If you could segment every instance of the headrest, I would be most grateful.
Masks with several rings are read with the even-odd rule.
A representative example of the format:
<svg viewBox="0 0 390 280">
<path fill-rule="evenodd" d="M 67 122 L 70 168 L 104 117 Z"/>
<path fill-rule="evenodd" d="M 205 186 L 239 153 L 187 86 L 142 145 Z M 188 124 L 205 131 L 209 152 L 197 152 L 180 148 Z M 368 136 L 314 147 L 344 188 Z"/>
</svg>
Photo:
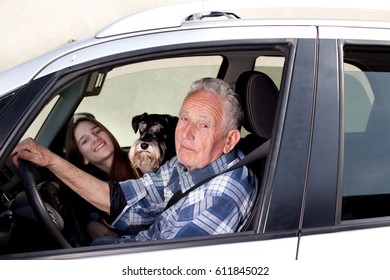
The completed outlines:
<svg viewBox="0 0 390 280">
<path fill-rule="evenodd" d="M 246 130 L 262 138 L 269 139 L 271 136 L 275 115 L 279 91 L 271 78 L 262 72 L 254 71 L 248 71 L 241 74 L 237 80 L 236 85 L 236 92 L 240 95 L 245 116 L 244 124 L 243 125 Z"/>
</svg>

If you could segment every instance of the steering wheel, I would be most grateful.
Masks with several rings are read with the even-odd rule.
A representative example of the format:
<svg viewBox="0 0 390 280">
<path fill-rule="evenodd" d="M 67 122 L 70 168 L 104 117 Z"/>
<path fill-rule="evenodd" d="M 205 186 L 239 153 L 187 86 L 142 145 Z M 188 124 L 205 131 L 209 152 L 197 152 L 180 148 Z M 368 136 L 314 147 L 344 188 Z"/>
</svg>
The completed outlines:
<svg viewBox="0 0 390 280">
<path fill-rule="evenodd" d="M 30 161 L 21 160 L 19 167 L 21 178 L 24 184 L 27 197 L 34 212 L 38 220 L 42 222 L 49 232 L 62 248 L 70 248 L 72 247 L 62 234 L 60 229 L 58 225 L 57 219 L 62 217 L 57 217 L 58 213 L 53 209 L 52 210 L 50 206 L 46 206 L 38 190 L 34 174 L 33 173 L 33 165 Z"/>
</svg>

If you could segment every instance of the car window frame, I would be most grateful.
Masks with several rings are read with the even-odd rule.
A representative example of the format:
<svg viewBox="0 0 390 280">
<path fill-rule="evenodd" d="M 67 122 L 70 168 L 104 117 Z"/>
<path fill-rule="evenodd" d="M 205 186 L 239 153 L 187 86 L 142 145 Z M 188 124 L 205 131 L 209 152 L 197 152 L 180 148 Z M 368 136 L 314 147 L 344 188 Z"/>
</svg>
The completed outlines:
<svg viewBox="0 0 390 280">
<path fill-rule="evenodd" d="M 50 99 L 59 92 L 71 81 L 75 81 L 92 70 L 96 70 L 122 64 L 128 63 L 132 61 L 140 61 L 140 57 L 128 58 L 123 58 L 123 54 L 105 57 L 103 64 L 100 60 L 94 60 L 78 65 L 72 66 L 58 72 L 54 73 L 56 85 L 53 85 L 53 79 L 47 87 L 45 92 L 52 92 L 46 95 L 44 100 L 49 100 Z M 227 242 L 226 240 L 240 240 L 244 241 L 253 238 L 254 235 L 262 234 L 258 229 L 257 232 L 246 232 L 233 235 L 232 239 L 228 236 L 213 236 L 206 238 L 202 237 L 185 239 L 181 240 L 176 240 L 177 244 L 183 244 L 188 242 L 188 246 L 203 246 L 210 242 L 214 243 L 214 239 L 218 239 L 223 243 Z M 275 40 L 266 40 L 265 42 L 257 41 L 256 45 L 252 45 L 249 47 L 257 51 L 261 50 L 262 45 L 264 49 L 275 48 L 276 45 L 280 47 L 280 51 L 284 51 L 295 48 L 292 47 L 298 42 L 295 40 L 277 39 Z M 294 54 L 289 54 L 289 58 L 286 63 L 290 71 L 286 71 L 287 78 L 292 74 L 293 65 L 288 65 L 294 63 Z M 165 241 L 163 248 L 176 248 L 176 245 L 172 245 L 173 242 Z M 190 48 L 187 50 L 180 50 L 177 55 L 184 55 L 193 52 Z M 288 230 L 283 233 L 283 236 L 293 236 L 295 231 L 288 232 Z M 268 234 L 278 236 L 279 234 L 272 231 Z M 288 89 L 288 81 L 291 77 L 286 79 L 285 85 Z M 243 44 L 248 51 L 247 41 L 246 40 Z M 212 53 L 213 46 L 208 48 L 208 52 Z M 226 49 L 229 49 L 229 41 L 226 45 Z M 141 58 L 145 59 L 146 54 L 145 52 Z M 41 103 L 40 107 L 44 107 L 44 103 Z M 134 247 L 143 246 L 146 244 L 138 245 Z M 161 58 L 165 56 L 164 54 L 160 54 Z M 222 48 L 219 45 L 216 49 Z M 123 60 L 118 60 L 118 56 L 122 59 Z M 30 119 L 32 119 L 34 115 L 31 115 Z M 112 61 L 116 61 L 113 65 Z M 43 133 L 42 129 L 39 133 Z M 34 109 L 37 110 L 38 106 Z M 129 52 L 130 55 L 133 52 Z"/>
</svg>

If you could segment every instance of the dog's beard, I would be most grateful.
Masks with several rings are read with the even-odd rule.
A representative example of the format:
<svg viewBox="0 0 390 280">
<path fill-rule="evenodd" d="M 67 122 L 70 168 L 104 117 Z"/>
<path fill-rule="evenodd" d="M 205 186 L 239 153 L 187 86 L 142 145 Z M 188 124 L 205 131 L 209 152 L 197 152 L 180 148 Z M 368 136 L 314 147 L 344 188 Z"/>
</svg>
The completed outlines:
<svg viewBox="0 0 390 280">
<path fill-rule="evenodd" d="M 130 149 L 129 154 L 129 158 L 131 162 L 135 167 L 140 169 L 144 173 L 156 170 L 160 165 L 164 156 L 160 150 L 159 146 L 154 142 L 149 142 L 146 144 L 149 144 L 147 149 L 142 149 L 140 144 L 145 142 L 138 139 Z"/>
</svg>

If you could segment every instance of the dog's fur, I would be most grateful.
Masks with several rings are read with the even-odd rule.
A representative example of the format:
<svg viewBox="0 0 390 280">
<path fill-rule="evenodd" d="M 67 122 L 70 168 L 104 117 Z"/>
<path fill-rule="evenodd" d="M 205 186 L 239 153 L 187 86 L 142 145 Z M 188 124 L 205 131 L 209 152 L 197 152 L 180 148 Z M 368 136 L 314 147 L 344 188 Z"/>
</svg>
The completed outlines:
<svg viewBox="0 0 390 280">
<path fill-rule="evenodd" d="M 171 158 L 176 155 L 175 148 L 175 131 L 178 120 L 178 117 L 173 116 L 166 114 L 151 114 L 146 113 L 132 117 L 132 128 L 136 134 L 138 130 L 141 136 L 136 140 L 130 149 L 128 156 L 131 162 L 135 167 L 140 169 L 144 173 L 157 170 L 156 169 L 161 165 Z"/>
</svg>

